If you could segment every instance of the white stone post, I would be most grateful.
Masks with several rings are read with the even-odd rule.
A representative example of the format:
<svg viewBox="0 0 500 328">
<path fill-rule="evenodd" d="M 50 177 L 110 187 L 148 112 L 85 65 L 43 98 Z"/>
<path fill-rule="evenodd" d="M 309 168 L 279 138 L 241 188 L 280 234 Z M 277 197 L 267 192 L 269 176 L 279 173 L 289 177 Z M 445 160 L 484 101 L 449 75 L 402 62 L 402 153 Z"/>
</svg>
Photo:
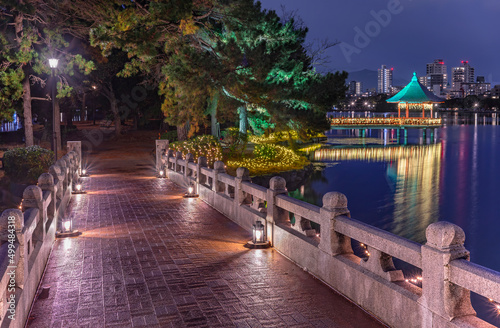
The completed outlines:
<svg viewBox="0 0 500 328">
<path fill-rule="evenodd" d="M 286 215 L 286 211 L 276 206 L 276 196 L 282 194 L 287 194 L 286 185 L 286 181 L 283 177 L 275 176 L 270 179 L 270 187 L 267 191 L 267 195 L 266 200 L 267 200 L 266 227 L 266 231 L 269 242 L 273 245 L 274 235 L 274 226 L 276 223 L 285 222 L 287 218 Z"/>
<path fill-rule="evenodd" d="M 178 163 L 179 160 L 182 159 L 182 153 L 179 151 L 177 151 L 175 155 L 174 172 L 178 172 L 182 169 L 180 169 L 180 165 Z"/>
<path fill-rule="evenodd" d="M 57 192 L 57 187 L 54 183 L 54 179 L 52 175 L 48 173 L 44 173 L 39 177 L 38 182 L 38 186 L 41 188 L 42 192 L 45 191 L 49 191 L 51 194 L 51 203 L 48 205 L 47 210 L 47 217 L 54 218 L 56 214 Z"/>
<path fill-rule="evenodd" d="M 334 230 L 335 224 L 335 218 L 338 216 L 345 216 L 350 217 L 350 212 L 347 206 L 347 199 L 344 194 L 337 192 L 328 192 L 322 197 L 323 205 L 320 209 L 321 228 L 319 249 L 330 255 L 348 254 L 353 253 L 350 237 L 338 233 Z"/>
<path fill-rule="evenodd" d="M 192 172 L 190 175 L 189 163 L 193 163 L 194 162 L 194 158 L 192 153 L 188 153 L 186 156 L 185 165 L 184 176 L 186 181 L 189 181 L 189 178 L 192 177 Z"/>
<path fill-rule="evenodd" d="M 156 145 L 156 171 L 159 172 L 163 167 L 163 156 L 166 152 L 166 151 L 169 147 L 169 141 L 167 140 L 157 140 L 155 141 Z"/>
<path fill-rule="evenodd" d="M 251 199 L 252 196 L 249 194 L 245 194 L 242 190 L 242 185 L 241 187 L 242 182 L 247 181 L 251 181 L 249 174 L 249 170 L 248 169 L 243 167 L 239 167 L 236 172 L 235 185 L 235 192 L 234 199 L 236 208 L 237 207 L 244 204 L 251 204 L 252 200 Z"/>
<path fill-rule="evenodd" d="M 72 151 L 74 151 L 78 157 L 78 174 L 81 174 L 83 158 L 82 155 L 82 150 L 81 141 L 67 141 L 67 153 L 69 153 Z"/>
<path fill-rule="evenodd" d="M 24 212 L 30 208 L 34 208 L 38 209 L 39 221 L 40 222 L 37 227 L 33 233 L 33 244 L 35 244 L 35 240 L 43 242 L 45 238 L 45 225 L 47 218 L 47 210 L 44 206 L 42 189 L 40 187 L 33 185 L 26 187 L 23 193 L 22 209 Z M 40 225 L 41 229 L 37 229 Z"/>
<path fill-rule="evenodd" d="M 449 263 L 457 259 L 461 259 L 470 260 L 470 253 L 464 248 L 465 237 L 465 233 L 460 227 L 448 222 L 441 221 L 429 225 L 426 230 L 426 236 L 427 240 L 426 244 L 421 246 L 422 260 L 422 296 L 419 300 L 423 307 L 431 311 L 434 315 L 423 316 L 427 318 L 427 322 L 423 322 L 422 327 L 435 327 L 439 326 L 434 317 L 437 315 L 448 322 L 455 318 L 465 316 L 476 314 L 470 302 L 470 291 L 466 289 L 454 284 L 449 281 Z"/>
<path fill-rule="evenodd" d="M 174 168 L 174 164 L 170 163 L 170 158 L 173 158 L 174 156 L 174 151 L 171 149 L 170 148 L 167 152 L 166 157 L 165 171 L 169 170 L 173 170 Z"/>
<path fill-rule="evenodd" d="M 208 166 L 207 163 L 207 158 L 202 156 L 201 155 L 198 159 L 198 164 L 196 170 L 197 170 L 196 175 L 196 180 L 198 185 L 202 184 L 206 184 L 206 176 L 202 175 L 201 170 L 202 168 L 206 168 Z"/>
<path fill-rule="evenodd" d="M 221 161 L 215 161 L 214 164 L 213 177 L 212 186 L 212 190 L 216 192 L 224 192 L 224 188 L 219 181 L 218 177 L 219 175 L 225 173 L 225 164 Z"/>
<path fill-rule="evenodd" d="M 55 185 L 56 185 L 56 194 L 58 199 L 62 200 L 64 196 L 64 185 L 63 187 L 64 174 L 60 167 L 57 165 L 53 165 L 49 167 L 49 173 L 53 176 Z"/>
</svg>

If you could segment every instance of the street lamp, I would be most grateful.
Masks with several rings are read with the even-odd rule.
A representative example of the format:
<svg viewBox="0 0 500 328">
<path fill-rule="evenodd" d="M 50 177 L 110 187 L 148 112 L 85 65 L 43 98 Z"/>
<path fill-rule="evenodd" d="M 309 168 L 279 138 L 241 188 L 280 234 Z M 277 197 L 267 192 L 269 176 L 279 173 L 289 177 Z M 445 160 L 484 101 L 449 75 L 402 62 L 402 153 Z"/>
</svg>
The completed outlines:
<svg viewBox="0 0 500 328">
<path fill-rule="evenodd" d="M 56 123 L 58 118 L 56 116 L 56 108 L 55 103 L 56 91 L 55 70 L 57 68 L 58 64 L 58 59 L 53 58 L 49 58 L 49 65 L 52 71 L 52 77 L 53 81 L 52 90 L 52 98 L 53 120 L 53 148 L 56 162 L 58 159 L 57 139 L 56 128 Z"/>
</svg>

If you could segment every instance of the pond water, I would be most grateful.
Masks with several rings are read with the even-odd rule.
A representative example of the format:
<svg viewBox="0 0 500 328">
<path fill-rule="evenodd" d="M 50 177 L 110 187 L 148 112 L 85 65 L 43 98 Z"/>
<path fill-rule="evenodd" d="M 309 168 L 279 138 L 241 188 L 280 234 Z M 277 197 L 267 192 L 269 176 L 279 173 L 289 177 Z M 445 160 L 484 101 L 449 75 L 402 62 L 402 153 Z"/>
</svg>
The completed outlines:
<svg viewBox="0 0 500 328">
<path fill-rule="evenodd" d="M 466 114 L 451 113 L 443 115 L 444 127 L 429 129 L 414 129 L 400 130 L 396 129 L 332 130 L 327 132 L 328 142 L 320 149 L 308 154 L 317 168 L 309 180 L 291 195 L 320 206 L 322 195 L 329 191 L 338 191 L 347 195 L 350 212 L 353 218 L 420 243 L 425 243 L 425 229 L 429 224 L 439 221 L 448 221 L 460 226 L 466 233 L 466 247 L 471 253 L 471 261 L 500 272 L 500 257 L 496 251 L 500 249 L 500 127 L 498 115 L 476 113 Z M 494 314 L 493 305 L 484 298 L 473 295 L 473 304 L 480 317 L 500 327 L 500 317 Z"/>
</svg>

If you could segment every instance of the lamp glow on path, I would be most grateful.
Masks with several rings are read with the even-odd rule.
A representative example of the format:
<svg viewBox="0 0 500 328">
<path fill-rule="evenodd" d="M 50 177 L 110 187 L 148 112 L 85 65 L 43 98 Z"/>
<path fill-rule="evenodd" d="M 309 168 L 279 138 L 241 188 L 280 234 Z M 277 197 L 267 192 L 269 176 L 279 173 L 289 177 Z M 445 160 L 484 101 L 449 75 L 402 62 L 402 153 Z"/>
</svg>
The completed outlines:
<svg viewBox="0 0 500 328">
<path fill-rule="evenodd" d="M 86 169 L 84 167 L 82 170 L 81 168 L 81 172 L 80 177 L 89 177 L 89 175 Z"/>
<path fill-rule="evenodd" d="M 158 170 L 158 177 L 161 178 L 165 178 L 165 172 L 164 170 L 160 170 L 159 172 Z"/>
</svg>

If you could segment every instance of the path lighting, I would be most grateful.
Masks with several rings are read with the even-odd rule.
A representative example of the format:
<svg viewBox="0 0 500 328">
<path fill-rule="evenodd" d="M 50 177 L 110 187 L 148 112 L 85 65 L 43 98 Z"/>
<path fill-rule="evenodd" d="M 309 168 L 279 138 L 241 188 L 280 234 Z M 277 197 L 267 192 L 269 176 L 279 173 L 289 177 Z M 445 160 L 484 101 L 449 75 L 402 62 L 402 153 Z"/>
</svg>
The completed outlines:
<svg viewBox="0 0 500 328">
<path fill-rule="evenodd" d="M 83 186 L 82 183 L 78 181 L 74 184 L 74 188 L 72 192 L 74 194 L 83 194 L 87 193 L 83 190 Z"/>
<path fill-rule="evenodd" d="M 89 177 L 89 175 L 86 169 L 82 169 L 81 172 L 80 177 Z"/>
<path fill-rule="evenodd" d="M 56 92 L 55 71 L 58 65 L 58 59 L 54 58 L 50 58 L 49 61 L 49 65 L 52 71 L 52 77 L 53 81 L 52 86 L 52 98 L 53 120 L 53 147 L 55 159 L 56 162 L 58 158 L 57 142 L 56 125 L 57 119 L 59 119 L 56 114 L 56 109 L 55 102 Z"/>
<path fill-rule="evenodd" d="M 161 178 L 165 178 L 165 174 L 164 170 L 160 170 L 159 172 L 158 170 L 158 177 Z"/>
<path fill-rule="evenodd" d="M 256 221 L 252 228 L 252 240 L 248 242 L 245 246 L 245 247 L 252 248 L 266 248 L 270 246 L 270 244 L 266 237 L 265 225 L 263 225 L 261 221 Z"/>
<path fill-rule="evenodd" d="M 60 231 L 56 232 L 56 237 L 59 238 L 74 237 L 78 236 L 82 234 L 81 232 L 77 230 L 73 230 L 72 222 L 72 218 L 67 218 L 62 220 L 62 227 Z"/>
<path fill-rule="evenodd" d="M 183 197 L 188 198 L 195 198 L 200 196 L 195 192 L 195 189 L 193 185 L 191 185 L 193 184 L 189 185 L 187 192 Z"/>
</svg>

